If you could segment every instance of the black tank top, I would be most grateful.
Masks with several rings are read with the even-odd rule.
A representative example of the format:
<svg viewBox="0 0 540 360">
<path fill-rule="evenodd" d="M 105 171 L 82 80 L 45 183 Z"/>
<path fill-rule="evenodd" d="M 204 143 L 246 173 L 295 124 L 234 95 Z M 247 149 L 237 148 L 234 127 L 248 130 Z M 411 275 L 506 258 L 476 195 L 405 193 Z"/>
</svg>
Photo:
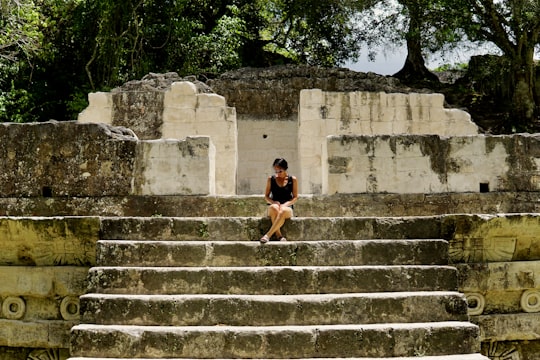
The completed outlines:
<svg viewBox="0 0 540 360">
<path fill-rule="evenodd" d="M 271 180 L 271 197 L 274 201 L 278 201 L 282 204 L 292 199 L 293 195 L 292 193 L 293 187 L 293 180 L 292 176 L 288 176 L 287 184 L 282 187 L 277 184 L 276 180 L 275 175 L 272 175 Z"/>
</svg>

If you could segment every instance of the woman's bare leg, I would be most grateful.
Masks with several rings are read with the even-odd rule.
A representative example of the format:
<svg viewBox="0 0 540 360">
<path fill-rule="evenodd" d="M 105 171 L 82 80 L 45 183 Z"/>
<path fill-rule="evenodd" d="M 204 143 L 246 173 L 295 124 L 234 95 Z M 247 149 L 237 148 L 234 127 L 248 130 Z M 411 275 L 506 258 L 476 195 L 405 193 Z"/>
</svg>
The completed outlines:
<svg viewBox="0 0 540 360">
<path fill-rule="evenodd" d="M 280 210 L 280 206 L 276 204 L 273 204 L 268 207 L 268 216 L 269 216 L 271 220 L 271 221 L 272 226 L 275 222 Z M 279 229 L 276 233 L 277 236 L 280 236 L 280 232 Z M 270 237 L 272 235 L 268 235 L 268 233 L 264 235 L 266 235 Z"/>
<path fill-rule="evenodd" d="M 281 233 L 280 230 L 286 220 L 292 217 L 293 213 L 291 207 L 281 206 L 277 212 L 275 217 L 272 222 L 272 226 L 266 234 L 269 238 L 276 232 L 280 237 Z M 273 212 L 277 209 L 273 209 L 269 209 Z M 272 215 L 270 215 L 270 216 L 272 220 Z"/>
<path fill-rule="evenodd" d="M 269 216 L 271 220 L 271 223 L 274 224 L 278 215 L 279 211 L 279 206 L 277 205 L 271 205 L 268 210 Z M 282 238 L 281 229 L 278 229 L 275 233 L 275 234 L 278 238 Z"/>
</svg>

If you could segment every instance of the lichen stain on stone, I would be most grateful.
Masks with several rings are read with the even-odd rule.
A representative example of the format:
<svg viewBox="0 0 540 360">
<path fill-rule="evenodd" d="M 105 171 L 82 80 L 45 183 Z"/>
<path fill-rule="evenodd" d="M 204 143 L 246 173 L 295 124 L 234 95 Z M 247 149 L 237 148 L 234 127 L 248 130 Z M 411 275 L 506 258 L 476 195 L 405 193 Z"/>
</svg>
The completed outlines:
<svg viewBox="0 0 540 360">
<path fill-rule="evenodd" d="M 392 136 L 389 140 L 389 145 L 391 150 L 394 155 L 397 155 L 397 138 Z"/>
<path fill-rule="evenodd" d="M 345 93 L 340 96 L 341 98 L 341 115 L 340 120 L 339 120 L 341 124 L 340 129 L 345 130 L 349 130 L 350 128 L 351 119 L 350 98 L 351 94 L 349 93 Z"/>
<path fill-rule="evenodd" d="M 537 191 L 536 176 L 531 176 L 538 172 L 536 164 L 534 160 L 540 153 L 540 149 L 537 137 L 525 136 L 502 136 L 497 138 L 504 147 L 508 155 L 506 161 L 508 170 L 505 179 L 503 179 L 506 189 L 512 191 Z M 490 138 L 490 148 L 495 150 L 496 144 L 491 144 L 495 140 Z M 488 147 L 487 142 L 485 147 Z"/>
<path fill-rule="evenodd" d="M 18 249 L 17 254 L 17 258 L 18 262 L 17 263 L 22 265 L 29 266 L 35 266 L 37 262 L 33 259 L 32 254 L 32 249 L 28 246 L 22 246 Z"/>
<path fill-rule="evenodd" d="M 532 271 L 519 271 L 519 272 L 515 274 L 517 282 L 518 282 L 519 286 L 526 289 L 529 288 L 534 288 L 535 286 L 535 279 L 534 272 Z"/>
<path fill-rule="evenodd" d="M 415 140 L 411 139 L 411 141 L 419 142 L 421 154 L 429 157 L 431 168 L 438 176 L 441 183 L 443 184 L 447 183 L 447 175 L 448 171 L 447 164 L 447 159 L 449 158 L 450 146 L 447 139 L 441 139 L 441 137 L 437 135 L 428 135 L 419 137 Z"/>
<path fill-rule="evenodd" d="M 350 165 L 352 161 L 352 157 L 348 157 L 334 156 L 335 157 L 330 157 L 328 160 L 329 169 L 329 173 L 334 174 L 344 174 L 348 172 L 349 172 Z"/>
<path fill-rule="evenodd" d="M 208 142 L 199 141 L 193 142 L 195 141 L 184 142 L 179 142 L 179 148 L 182 152 L 182 155 L 185 157 L 190 156 L 188 157 L 197 158 L 206 155 L 208 152 L 209 146 Z"/>
<path fill-rule="evenodd" d="M 112 93 L 113 110 L 112 121 L 112 125 L 126 127 L 132 129 L 140 139 L 155 139 L 161 137 L 161 128 L 163 124 L 164 92 L 145 89 L 138 91 L 118 91 Z"/>
<path fill-rule="evenodd" d="M 399 135 L 394 137 L 396 142 L 395 144 L 396 150 L 397 153 L 398 145 L 400 145 L 400 148 L 408 150 L 412 147 L 417 147 L 420 142 L 420 145 L 423 141 L 424 136 L 420 135 Z"/>
<path fill-rule="evenodd" d="M 356 143 L 359 145 L 364 144 L 365 155 L 373 155 L 375 148 L 375 136 L 366 136 L 344 135 L 339 136 L 340 141 L 340 145 L 350 150 L 352 144 Z"/>
<path fill-rule="evenodd" d="M 448 158 L 446 164 L 448 173 L 459 173 L 462 167 L 462 166 L 466 166 L 470 164 L 470 161 L 465 161 L 465 159 L 457 160 L 459 159 Z"/>
</svg>

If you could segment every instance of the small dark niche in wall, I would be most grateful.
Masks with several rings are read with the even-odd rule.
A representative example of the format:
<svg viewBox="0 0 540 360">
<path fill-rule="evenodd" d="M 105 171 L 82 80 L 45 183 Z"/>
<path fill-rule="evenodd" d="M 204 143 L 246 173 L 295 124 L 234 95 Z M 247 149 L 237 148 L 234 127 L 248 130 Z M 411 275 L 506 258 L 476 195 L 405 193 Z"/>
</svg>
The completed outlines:
<svg viewBox="0 0 540 360">
<path fill-rule="evenodd" d="M 44 186 L 43 188 L 42 186 L 42 196 L 45 197 L 52 197 L 53 195 L 52 187 L 48 186 Z"/>
<path fill-rule="evenodd" d="M 490 191 L 489 188 L 489 183 L 480 183 L 479 185 L 479 189 L 480 193 L 488 193 Z"/>
<path fill-rule="evenodd" d="M 263 139 L 265 139 L 269 136 L 266 134 L 264 134 L 262 135 Z"/>
</svg>

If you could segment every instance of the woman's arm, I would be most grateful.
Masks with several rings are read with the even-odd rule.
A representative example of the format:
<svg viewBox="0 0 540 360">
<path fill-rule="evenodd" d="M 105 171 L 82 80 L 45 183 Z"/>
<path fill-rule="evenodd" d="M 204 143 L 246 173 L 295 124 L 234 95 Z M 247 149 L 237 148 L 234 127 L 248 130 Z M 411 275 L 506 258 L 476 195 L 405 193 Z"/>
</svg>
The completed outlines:
<svg viewBox="0 0 540 360">
<path fill-rule="evenodd" d="M 297 178 L 294 176 L 292 176 L 293 185 L 292 192 L 292 199 L 284 203 L 283 205 L 291 207 L 290 206 L 292 205 L 297 201 L 298 197 L 298 187 Z"/>
<path fill-rule="evenodd" d="M 267 182 L 265 192 L 265 200 L 267 204 L 272 204 L 275 202 L 270 198 L 271 188 L 271 176 L 269 176 L 267 180 Z"/>
</svg>

